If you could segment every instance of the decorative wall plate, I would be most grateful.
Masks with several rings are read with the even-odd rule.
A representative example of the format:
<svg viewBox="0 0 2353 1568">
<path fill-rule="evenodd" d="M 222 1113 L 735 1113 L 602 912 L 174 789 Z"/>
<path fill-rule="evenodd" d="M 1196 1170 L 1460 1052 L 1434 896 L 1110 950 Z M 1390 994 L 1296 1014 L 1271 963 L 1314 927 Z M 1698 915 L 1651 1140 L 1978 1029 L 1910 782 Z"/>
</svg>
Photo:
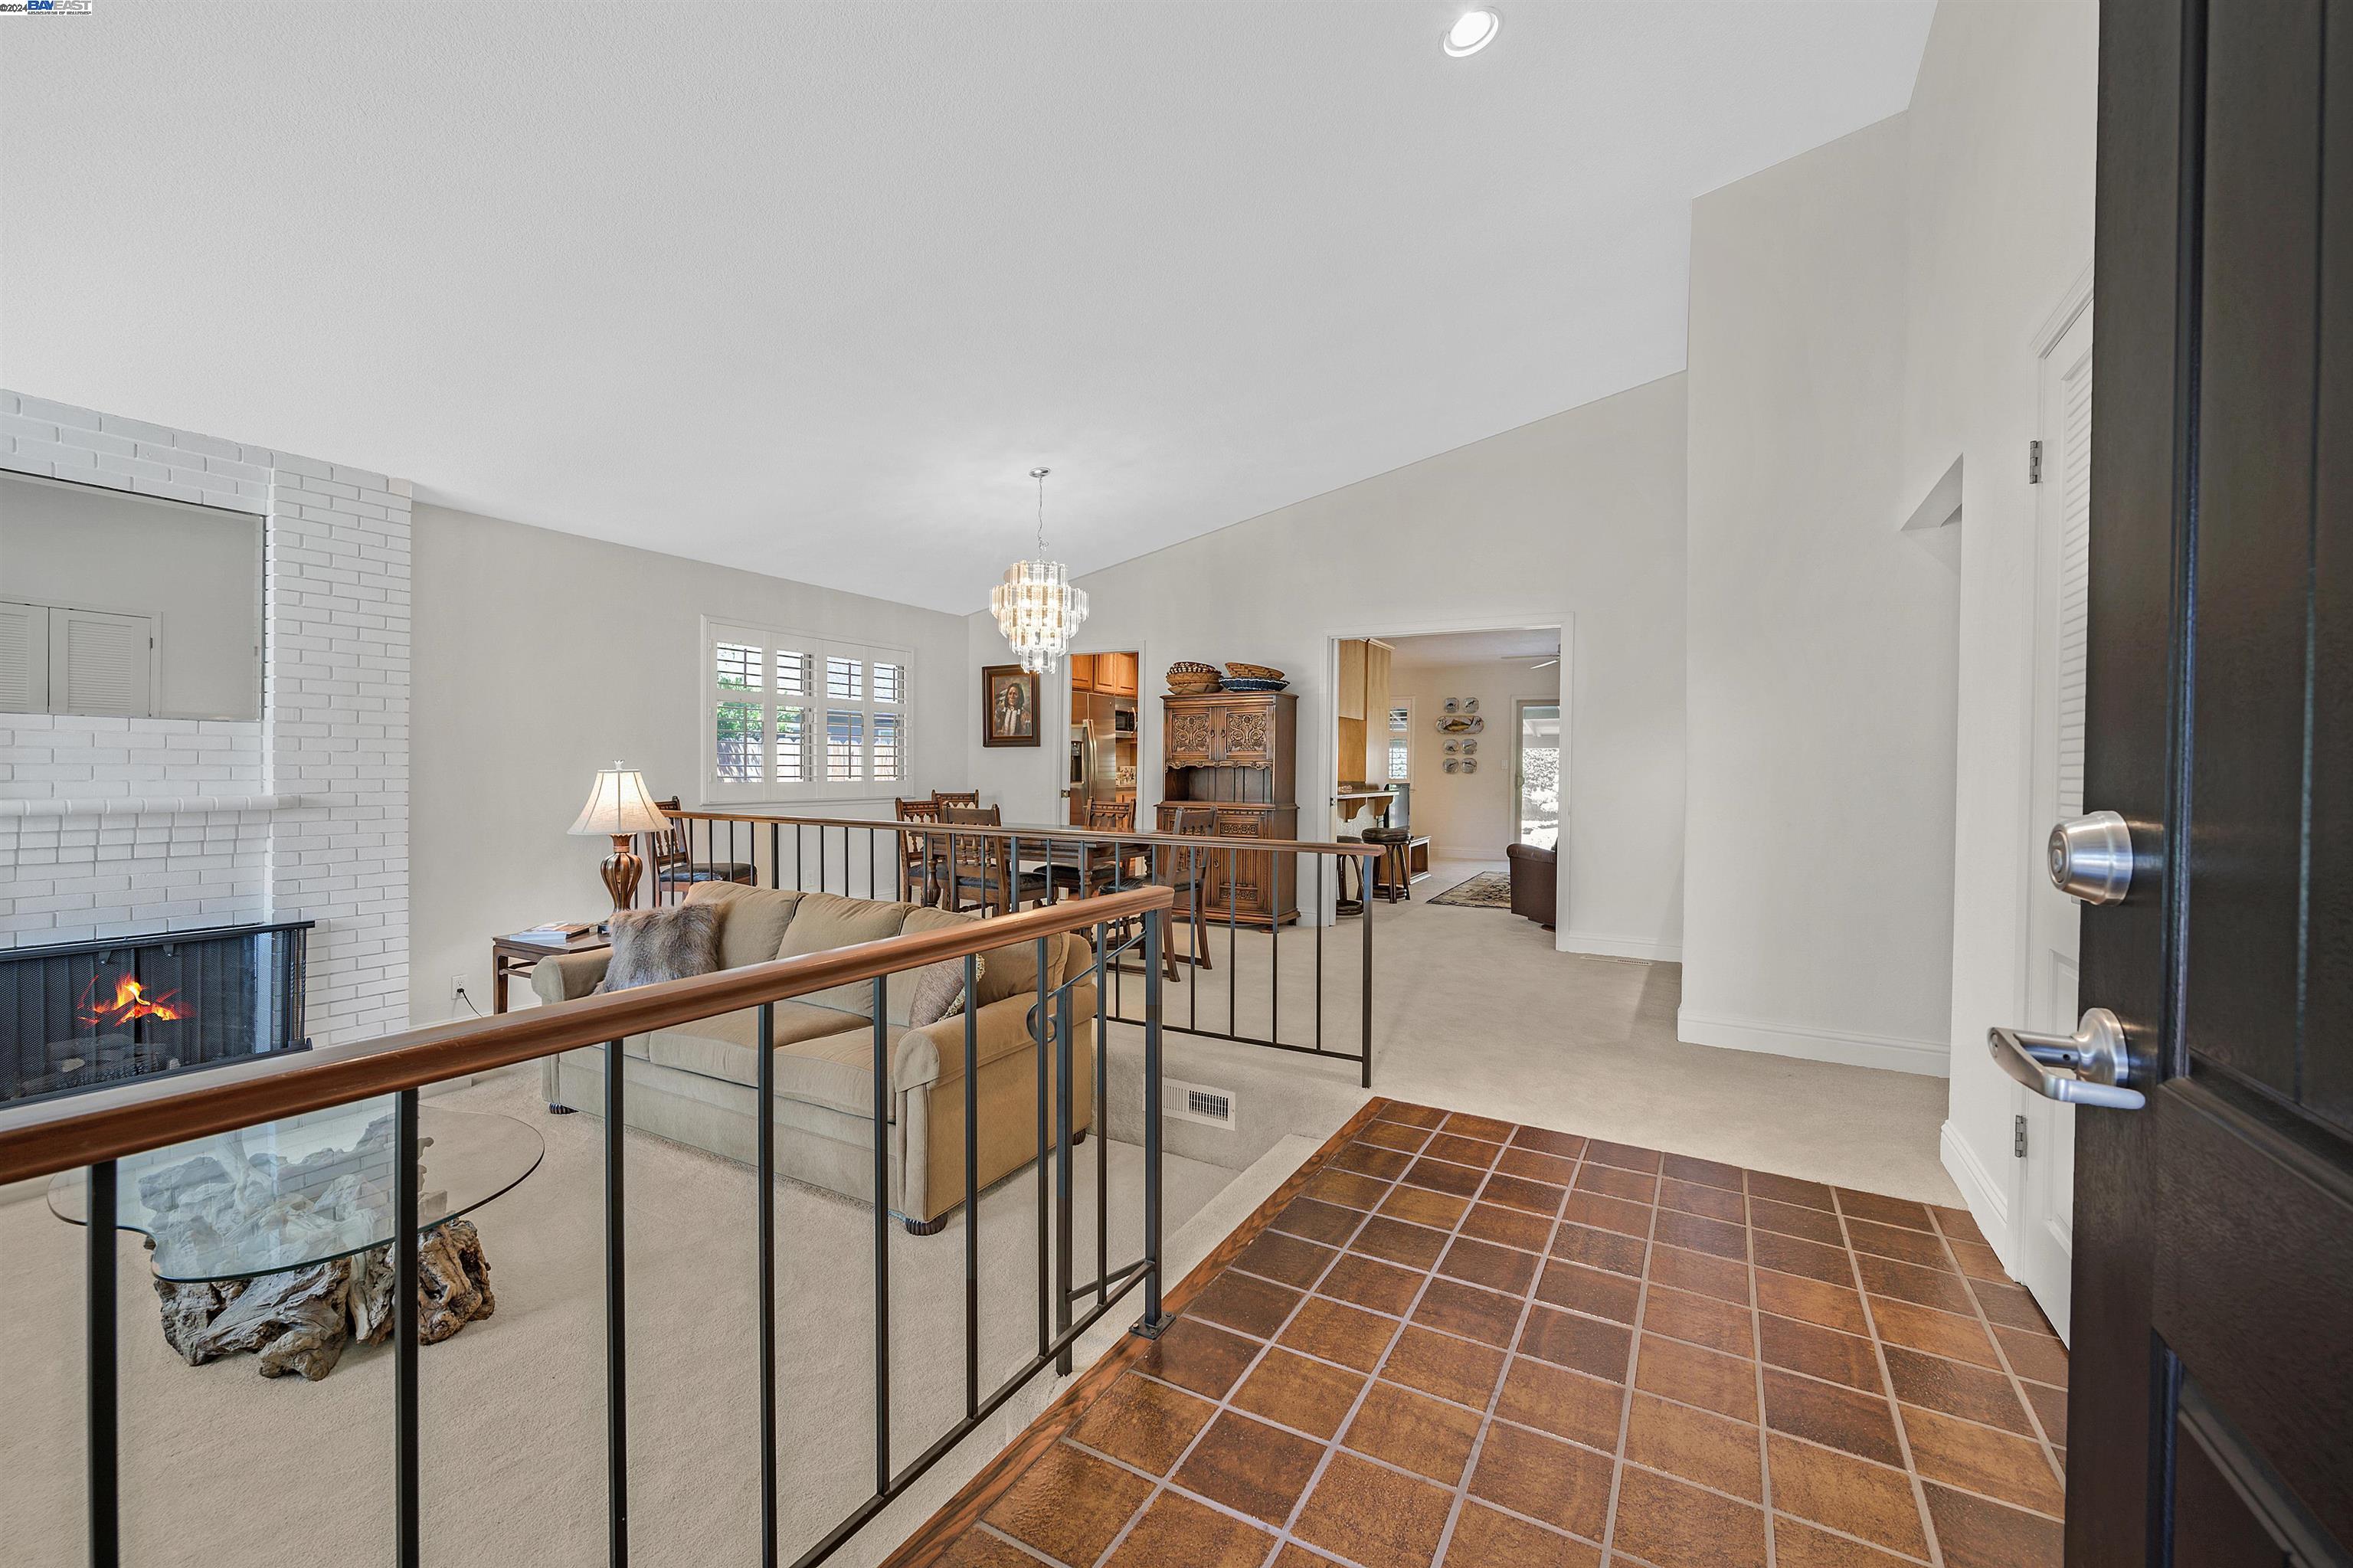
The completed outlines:
<svg viewBox="0 0 2353 1568">
<path fill-rule="evenodd" d="M 1461 711 L 1466 714 L 1478 714 L 1480 705 L 1479 700 L 1474 697 L 1464 699 Z"/>
<path fill-rule="evenodd" d="M 1459 711 L 1459 699 L 1450 697 L 1445 699 L 1442 705 L 1442 708 L 1445 713 L 1451 714 Z"/>
<path fill-rule="evenodd" d="M 1457 735 L 1477 734 L 1483 732 L 1484 723 L 1483 718 L 1478 717 L 1452 716 L 1435 721 L 1440 733 Z"/>
<path fill-rule="evenodd" d="M 1461 763 L 1461 772 L 1468 774 L 1476 772 L 1478 768 L 1478 761 L 1474 758 L 1465 758 Z"/>
<path fill-rule="evenodd" d="M 1445 743 L 1444 749 L 1445 753 L 1451 756 L 1458 753 L 1461 748 L 1462 743 L 1456 741 L 1451 740 Z"/>
<path fill-rule="evenodd" d="M 1467 739 L 1461 743 L 1462 752 L 1466 755 L 1476 754 L 1480 743 L 1475 739 Z"/>
<path fill-rule="evenodd" d="M 1443 764 L 1443 769 L 1446 773 L 1452 774 L 1460 771 L 1462 765 L 1459 759 L 1449 757 Z"/>
</svg>

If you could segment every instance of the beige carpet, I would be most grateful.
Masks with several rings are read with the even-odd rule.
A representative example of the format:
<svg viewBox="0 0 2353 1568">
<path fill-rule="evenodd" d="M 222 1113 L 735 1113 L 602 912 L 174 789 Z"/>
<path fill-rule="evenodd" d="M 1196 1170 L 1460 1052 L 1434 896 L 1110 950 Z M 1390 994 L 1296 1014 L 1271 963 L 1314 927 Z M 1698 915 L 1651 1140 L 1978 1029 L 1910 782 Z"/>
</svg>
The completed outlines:
<svg viewBox="0 0 2353 1568">
<path fill-rule="evenodd" d="M 422 1353 L 427 1562 L 451 1565 L 601 1563 L 606 1542 L 600 1122 L 544 1114 L 533 1071 L 478 1084 L 436 1103 L 519 1116 L 543 1130 L 549 1154 L 538 1173 L 477 1214 L 492 1264 L 498 1314 Z M 299 1564 L 346 1557 L 374 1562 L 391 1540 L 391 1358 L 387 1347 L 353 1351 L 323 1383 L 260 1379 L 248 1357 L 187 1368 L 162 1340 L 137 1237 L 121 1237 L 124 1560 L 132 1563 Z M 747 1169 L 633 1133 L 628 1155 L 632 1557 L 639 1564 L 754 1562 L 758 1541 L 753 1178 Z M 778 1245 L 783 1480 L 787 1561 L 863 1499 L 872 1474 L 871 1210 L 788 1183 L 780 1188 Z M 0 1207 L 0 1565 L 56 1568 L 82 1560 L 81 1235 L 34 1199 Z M 902 1465 L 962 1413 L 961 1222 L 927 1239 L 892 1228 L 894 1463 Z M 1019 1177 L 982 1202 L 984 1374 L 1019 1362 L 1034 1338 L 1034 1178 Z M 1111 1145 L 1114 1264 L 1134 1257 L 1139 1243 L 1139 1150 Z M 1165 1195 L 1172 1230 L 1217 1195 L 1236 1172 L 1172 1159 Z M 962 1478 L 949 1471 L 839 1560 L 868 1563 Z M 1074 1160 L 1082 1275 L 1092 1266 L 1092 1146 Z M 1009 1436 L 1046 1397 L 1044 1384 L 995 1424 Z M 1001 1444 L 976 1434 L 962 1473 Z"/>
<path fill-rule="evenodd" d="M 1500 866 L 1492 863 L 1440 862 L 1409 903 L 1373 903 L 1375 1093 L 1925 1202 L 1956 1205 L 1961 1198 L 1938 1161 L 1938 1136 L 1948 1097 L 1945 1079 L 1683 1044 L 1675 1037 L 1681 966 L 1558 953 L 1551 932 L 1508 911 L 1433 906 L 1423 895 Z M 1353 1065 L 1172 1033 L 1168 1075 L 1234 1090 L 1242 1126 L 1231 1134 L 1171 1121 L 1171 1149 L 1195 1158 L 1243 1166 L 1282 1131 L 1324 1138 L 1367 1097 Z M 1230 1012 L 1244 1030 L 1262 1032 L 1278 1020 L 1267 936 L 1241 931 L 1229 966 L 1228 934 L 1213 927 L 1208 941 L 1216 968 L 1165 988 L 1166 1017 L 1223 1030 Z M 1354 1048 L 1360 1029 L 1360 923 L 1351 917 L 1324 935 L 1324 1024 L 1326 1044 Z M 1285 1041 L 1312 1040 L 1316 998 L 1314 930 L 1289 927 L 1282 935 L 1280 1025 Z M 1121 1044 L 1124 1084 L 1136 1074 L 1140 1050 L 1131 1035 Z M 1125 980 L 1131 1008 L 1141 1012 L 1142 981 Z"/>
</svg>

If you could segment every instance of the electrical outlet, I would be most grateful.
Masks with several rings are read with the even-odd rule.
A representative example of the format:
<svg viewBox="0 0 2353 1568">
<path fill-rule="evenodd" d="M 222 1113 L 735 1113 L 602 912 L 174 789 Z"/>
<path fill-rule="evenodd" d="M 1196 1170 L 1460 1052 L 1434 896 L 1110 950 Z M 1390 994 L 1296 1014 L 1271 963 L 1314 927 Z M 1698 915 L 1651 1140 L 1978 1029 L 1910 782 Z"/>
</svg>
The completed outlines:
<svg viewBox="0 0 2353 1568">
<path fill-rule="evenodd" d="M 453 1002 L 465 999 L 467 995 L 467 979 L 462 975 L 452 975 L 449 980 L 448 1000 Z"/>
</svg>

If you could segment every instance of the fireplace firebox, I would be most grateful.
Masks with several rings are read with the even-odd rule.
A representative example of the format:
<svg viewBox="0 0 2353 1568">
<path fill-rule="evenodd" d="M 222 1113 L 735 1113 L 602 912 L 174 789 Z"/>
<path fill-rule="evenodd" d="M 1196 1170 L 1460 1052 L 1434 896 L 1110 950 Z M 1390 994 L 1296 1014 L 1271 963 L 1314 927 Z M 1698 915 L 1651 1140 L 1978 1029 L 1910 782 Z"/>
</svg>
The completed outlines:
<svg viewBox="0 0 2353 1568">
<path fill-rule="evenodd" d="M 187 1072 L 242 1058 L 310 1047 L 304 1026 L 305 952 L 311 921 L 300 920 L 111 938 L 59 946 L 0 951 L 0 1104 L 17 1103 L 160 1075 Z"/>
</svg>

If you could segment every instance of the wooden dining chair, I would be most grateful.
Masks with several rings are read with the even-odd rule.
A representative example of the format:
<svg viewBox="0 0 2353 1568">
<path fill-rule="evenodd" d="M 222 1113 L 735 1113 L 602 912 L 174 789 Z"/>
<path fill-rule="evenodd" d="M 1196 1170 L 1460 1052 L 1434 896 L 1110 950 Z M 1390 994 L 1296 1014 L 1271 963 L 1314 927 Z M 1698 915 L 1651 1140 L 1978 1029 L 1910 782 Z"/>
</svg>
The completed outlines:
<svg viewBox="0 0 2353 1568">
<path fill-rule="evenodd" d="M 681 901 L 692 885 L 707 882 L 733 882 L 753 886 L 756 882 L 756 868 L 751 861 L 717 858 L 711 835 L 705 833 L 703 860 L 693 856 L 691 821 L 679 815 L 682 805 L 677 797 L 654 802 L 669 819 L 664 828 L 650 835 L 647 863 L 653 874 L 653 901 L 656 906 Z"/>
<path fill-rule="evenodd" d="M 979 803 L 979 791 L 976 789 L 967 791 L 948 791 L 934 790 L 931 799 L 934 803 L 943 807 L 953 806 L 976 808 Z"/>
<path fill-rule="evenodd" d="M 1089 803 L 1084 826 L 1092 833 L 1110 836 L 1101 841 L 1091 839 L 1074 852 L 1071 863 L 1051 865 L 1049 872 L 1056 886 L 1081 897 L 1128 885 L 1126 874 L 1138 861 L 1141 845 L 1122 846 L 1115 842 L 1117 836 L 1135 832 L 1136 805 L 1134 800 Z"/>
<path fill-rule="evenodd" d="M 1175 846 L 1155 845 L 1151 853 L 1152 870 L 1145 882 L 1171 887 L 1177 898 L 1171 916 L 1190 925 L 1192 931 L 1191 949 L 1185 960 L 1202 969 L 1213 969 L 1206 936 L 1205 903 L 1208 898 L 1214 851 L 1206 846 L 1198 853 Z M 1216 837 L 1217 812 L 1213 805 L 1174 805 L 1169 808 L 1168 831 L 1182 836 Z"/>
<path fill-rule="evenodd" d="M 931 905 L 938 902 L 943 890 L 945 842 L 937 835 L 921 832 L 902 832 L 898 834 L 900 859 L 900 896 L 902 901 Z M 895 798 L 895 819 L 900 822 L 937 824 L 943 821 L 941 803 L 928 798 Z"/>
<path fill-rule="evenodd" d="M 949 906 L 958 910 L 977 908 L 987 916 L 1017 912 L 1028 902 L 1042 902 L 1050 890 L 1043 871 L 1023 873 L 1013 858 L 1011 839 L 997 832 L 951 836 L 955 861 L 949 885 Z M 951 830 L 960 825 L 993 828 L 1001 827 L 1001 810 L 997 805 L 944 804 L 942 826 Z"/>
</svg>

